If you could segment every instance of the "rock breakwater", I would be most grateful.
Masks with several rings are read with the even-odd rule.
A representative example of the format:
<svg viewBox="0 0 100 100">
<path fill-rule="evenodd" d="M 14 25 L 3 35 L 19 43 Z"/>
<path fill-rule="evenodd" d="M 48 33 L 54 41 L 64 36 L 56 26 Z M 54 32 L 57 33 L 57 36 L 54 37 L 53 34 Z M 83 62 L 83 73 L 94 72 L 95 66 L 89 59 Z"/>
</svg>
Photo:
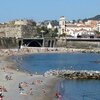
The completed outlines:
<svg viewBox="0 0 100 100">
<path fill-rule="evenodd" d="M 80 70 L 52 70 L 45 72 L 45 74 L 43 75 L 48 76 L 55 76 L 67 79 L 100 79 L 100 71 L 94 71 Z"/>
</svg>

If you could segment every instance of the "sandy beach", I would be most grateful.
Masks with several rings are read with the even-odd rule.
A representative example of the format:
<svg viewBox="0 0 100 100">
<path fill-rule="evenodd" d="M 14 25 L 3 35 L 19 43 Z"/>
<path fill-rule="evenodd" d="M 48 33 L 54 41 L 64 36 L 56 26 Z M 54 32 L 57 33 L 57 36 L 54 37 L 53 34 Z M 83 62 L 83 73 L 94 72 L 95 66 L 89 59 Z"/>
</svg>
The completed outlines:
<svg viewBox="0 0 100 100">
<path fill-rule="evenodd" d="M 64 48 L 60 49 L 56 48 L 48 48 L 50 49 L 44 48 L 23 48 L 19 50 L 17 49 L 1 49 L 0 52 L 0 93 L 3 93 L 3 100 L 56 100 L 58 99 L 54 96 L 55 92 L 55 88 L 56 84 L 59 79 L 57 77 L 51 76 L 47 77 L 43 75 L 29 74 L 28 72 L 24 72 L 20 71 L 17 68 L 15 63 L 11 61 L 9 61 L 9 56 L 14 56 L 27 54 L 40 53 L 64 53 L 73 52 L 77 52 L 88 51 L 81 49 L 68 49 Z M 100 50 L 95 51 L 95 50 L 92 52 L 97 52 Z"/>
<path fill-rule="evenodd" d="M 48 77 L 43 76 L 45 75 L 40 75 L 30 74 L 26 72 L 22 72 L 16 69 L 16 65 L 14 63 L 7 61 L 6 57 L 4 56 L 5 57 L 0 57 L 0 94 L 2 91 L 3 96 L 3 100 L 55 100 L 54 94 L 55 90 L 55 86 L 58 79 L 55 77 L 52 76 Z M 21 87 L 20 89 L 19 85 L 20 83 Z"/>
</svg>

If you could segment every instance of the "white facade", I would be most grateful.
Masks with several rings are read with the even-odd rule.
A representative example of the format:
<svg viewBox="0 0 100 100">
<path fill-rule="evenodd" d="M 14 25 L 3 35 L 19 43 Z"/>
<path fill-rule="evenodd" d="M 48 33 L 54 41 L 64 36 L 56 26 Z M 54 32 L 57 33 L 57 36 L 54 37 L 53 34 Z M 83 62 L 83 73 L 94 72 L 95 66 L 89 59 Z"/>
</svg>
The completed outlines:
<svg viewBox="0 0 100 100">
<path fill-rule="evenodd" d="M 93 35 L 93 30 L 91 26 L 83 24 L 84 23 L 76 23 L 72 24 L 71 22 L 68 23 L 67 21 L 67 24 L 63 15 L 61 18 L 60 16 L 59 25 L 59 34 L 67 33 L 66 34 L 66 36 L 71 36 L 76 38 L 78 35 L 84 35 L 82 34 L 86 35 L 84 34 L 88 35 L 91 35 L 91 32 Z M 99 28 L 100 30 L 100 25 Z"/>
<path fill-rule="evenodd" d="M 99 31 L 100 33 L 100 23 L 98 23 L 97 26 L 97 31 Z"/>
<path fill-rule="evenodd" d="M 49 23 L 47 26 L 48 29 L 52 29 L 53 28 L 50 22 Z"/>
</svg>

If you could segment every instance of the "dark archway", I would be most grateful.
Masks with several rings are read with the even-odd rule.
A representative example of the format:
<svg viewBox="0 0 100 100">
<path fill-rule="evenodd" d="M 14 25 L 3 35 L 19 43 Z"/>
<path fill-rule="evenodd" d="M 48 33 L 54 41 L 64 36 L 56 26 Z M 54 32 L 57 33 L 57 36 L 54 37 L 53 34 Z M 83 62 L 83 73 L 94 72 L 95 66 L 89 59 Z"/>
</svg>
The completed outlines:
<svg viewBox="0 0 100 100">
<path fill-rule="evenodd" d="M 23 46 L 32 47 L 42 47 L 43 45 L 43 39 L 23 39 L 23 45 L 22 43 Z"/>
<path fill-rule="evenodd" d="M 30 42 L 25 46 L 30 47 L 42 47 L 42 44 L 40 42 L 36 41 L 32 41 Z"/>
<path fill-rule="evenodd" d="M 49 39 L 48 43 L 48 47 L 50 47 L 50 45 L 51 41 Z"/>
<path fill-rule="evenodd" d="M 54 45 L 54 40 L 52 40 L 51 43 L 51 47 L 55 46 Z"/>
</svg>

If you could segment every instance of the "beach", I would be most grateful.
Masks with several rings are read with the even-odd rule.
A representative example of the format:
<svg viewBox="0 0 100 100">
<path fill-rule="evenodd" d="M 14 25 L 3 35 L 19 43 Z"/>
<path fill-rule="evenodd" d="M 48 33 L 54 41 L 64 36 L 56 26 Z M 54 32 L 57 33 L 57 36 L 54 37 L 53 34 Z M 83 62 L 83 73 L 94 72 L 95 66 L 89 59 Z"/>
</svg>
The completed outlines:
<svg viewBox="0 0 100 100">
<path fill-rule="evenodd" d="M 16 69 L 16 65 L 12 62 L 8 60 L 7 61 L 8 57 L 9 56 L 1 56 L 0 59 L 0 87 L 1 91 L 0 93 L 4 94 L 3 95 L 3 100 L 53 100 L 55 99 L 54 94 L 55 90 L 55 86 L 58 80 L 56 77 L 52 76 L 46 77 L 43 75 L 29 74 L 31 73 L 19 71 L 19 69 Z M 21 88 L 20 89 L 19 84 L 21 84 Z"/>
<path fill-rule="evenodd" d="M 0 89 L 1 87 L 0 94 L 2 91 L 3 96 L 3 100 L 57 100 L 57 99 L 54 94 L 55 94 L 55 88 L 57 83 L 59 79 L 55 76 L 48 76 L 31 73 L 28 73 L 30 72 L 20 70 L 15 63 L 10 60 L 9 59 L 10 56 L 16 56 L 28 54 L 41 53 L 73 53 L 86 51 L 87 52 L 91 52 L 90 50 L 88 51 L 87 49 L 87 51 L 83 49 L 71 49 L 61 48 L 63 49 L 57 48 L 27 48 L 23 48 L 21 49 L 1 49 L 0 52 Z M 93 53 L 99 52 L 99 50 L 95 51 L 94 49 Z M 21 87 L 18 86 L 20 85 Z"/>
</svg>

